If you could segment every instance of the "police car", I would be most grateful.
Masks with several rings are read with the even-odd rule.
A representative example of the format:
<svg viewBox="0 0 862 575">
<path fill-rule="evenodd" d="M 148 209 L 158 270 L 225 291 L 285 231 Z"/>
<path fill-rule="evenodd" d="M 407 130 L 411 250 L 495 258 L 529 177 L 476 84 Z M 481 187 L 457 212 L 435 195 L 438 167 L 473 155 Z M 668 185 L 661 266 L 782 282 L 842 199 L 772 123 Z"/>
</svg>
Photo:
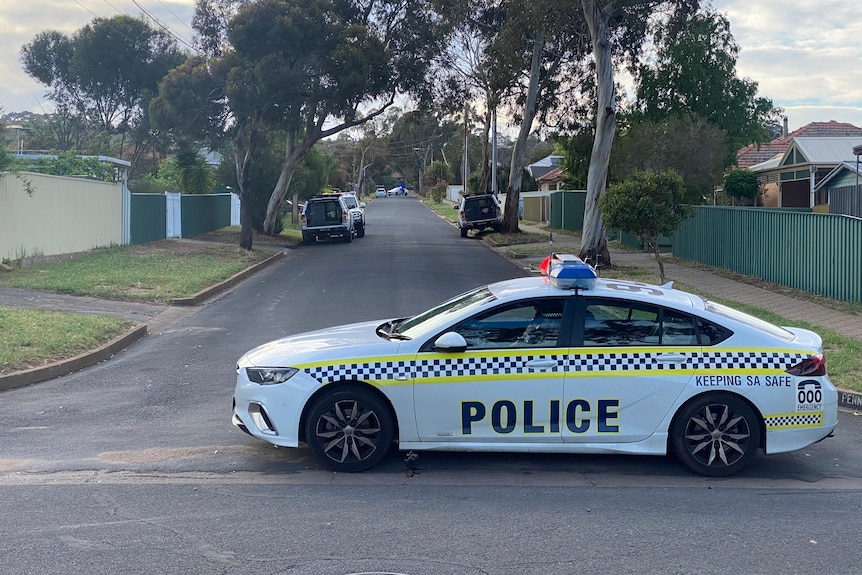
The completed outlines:
<svg viewBox="0 0 862 575">
<path fill-rule="evenodd" d="M 657 286 L 597 277 L 593 269 L 573 256 L 554 254 L 543 266 L 546 276 L 509 280 L 474 289 L 414 317 L 353 324 L 282 338 L 249 351 L 238 360 L 232 423 L 253 436 L 281 447 L 296 447 L 304 442 L 329 469 L 347 472 L 365 471 L 381 460 L 395 443 L 402 450 L 429 450 L 587 454 L 674 454 L 690 470 L 708 476 L 727 476 L 742 470 L 761 449 L 768 454 L 797 450 L 829 436 L 837 424 L 837 391 L 828 379 L 819 335 L 803 329 L 777 326 L 669 286 Z"/>
</svg>

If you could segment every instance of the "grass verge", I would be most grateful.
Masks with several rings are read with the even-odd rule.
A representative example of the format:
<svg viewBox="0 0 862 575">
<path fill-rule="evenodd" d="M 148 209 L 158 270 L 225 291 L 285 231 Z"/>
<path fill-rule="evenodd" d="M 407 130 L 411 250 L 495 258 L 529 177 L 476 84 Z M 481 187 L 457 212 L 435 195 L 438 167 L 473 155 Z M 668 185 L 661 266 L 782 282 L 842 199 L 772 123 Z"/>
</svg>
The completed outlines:
<svg viewBox="0 0 862 575">
<path fill-rule="evenodd" d="M 187 297 L 273 255 L 272 251 L 264 250 L 245 251 L 236 246 L 213 242 L 192 242 L 172 240 L 162 240 L 138 246 L 121 246 L 94 250 L 81 258 L 10 271 L 0 275 L 0 287 L 6 287 L 109 299 L 159 303 L 167 303 L 176 298 Z"/>
<path fill-rule="evenodd" d="M 42 310 L 0 307 L 0 376 L 44 365 L 94 349 L 108 342 L 132 328 L 135 323 L 122 319 L 98 315 L 65 313 Z"/>
</svg>

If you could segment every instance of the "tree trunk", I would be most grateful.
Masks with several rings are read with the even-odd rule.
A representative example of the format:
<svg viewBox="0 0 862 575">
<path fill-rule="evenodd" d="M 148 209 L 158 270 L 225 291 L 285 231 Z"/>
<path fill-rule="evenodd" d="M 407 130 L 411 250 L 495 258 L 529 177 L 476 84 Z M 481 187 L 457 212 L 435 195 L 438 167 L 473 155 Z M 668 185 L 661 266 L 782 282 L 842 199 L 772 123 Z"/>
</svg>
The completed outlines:
<svg viewBox="0 0 862 575">
<path fill-rule="evenodd" d="M 532 129 L 532 125 L 536 115 L 542 55 L 544 47 L 544 29 L 534 32 L 530 78 L 522 123 L 513 149 L 502 228 L 502 233 L 516 233 L 520 231 L 518 225 L 518 212 L 519 196 L 522 183 L 522 175 L 527 140 Z"/>
<path fill-rule="evenodd" d="M 658 238 L 651 242 L 654 249 L 654 254 L 659 268 L 660 276 L 660 285 L 666 284 L 666 278 L 662 260 L 660 255 L 659 244 Z"/>
<path fill-rule="evenodd" d="M 289 130 L 286 139 L 285 154 L 281 172 L 269 199 L 263 224 L 263 233 L 271 236 L 275 234 L 276 223 L 281 205 L 291 182 L 293 174 L 311 147 L 308 143 L 311 139 L 307 137 L 301 146 L 297 147 L 297 130 Z"/>
<path fill-rule="evenodd" d="M 491 125 L 491 108 L 487 107 L 484 115 L 483 122 L 482 151 L 482 168 L 479 181 L 479 193 L 487 193 L 490 189 L 490 139 L 489 137 Z"/>
<path fill-rule="evenodd" d="M 248 165 L 254 143 L 253 136 L 250 136 L 250 140 L 249 145 L 242 156 L 240 155 L 241 145 L 241 135 L 244 129 L 239 128 L 236 136 L 233 141 L 233 151 L 237 182 L 239 188 L 240 206 L 240 223 L 241 227 L 240 236 L 240 248 L 251 251 L 253 244 L 253 233 L 251 207 L 251 195 L 246 186 L 246 177 Z"/>
<path fill-rule="evenodd" d="M 610 10 L 602 10 L 598 0 L 580 0 L 591 34 L 597 79 L 597 102 L 596 127 L 587 180 L 587 193 L 580 253 L 581 258 L 595 265 L 610 266 L 611 260 L 598 202 L 606 187 L 607 182 L 609 159 L 616 127 L 614 78 L 610 39 L 608 33 L 608 23 Z"/>
</svg>

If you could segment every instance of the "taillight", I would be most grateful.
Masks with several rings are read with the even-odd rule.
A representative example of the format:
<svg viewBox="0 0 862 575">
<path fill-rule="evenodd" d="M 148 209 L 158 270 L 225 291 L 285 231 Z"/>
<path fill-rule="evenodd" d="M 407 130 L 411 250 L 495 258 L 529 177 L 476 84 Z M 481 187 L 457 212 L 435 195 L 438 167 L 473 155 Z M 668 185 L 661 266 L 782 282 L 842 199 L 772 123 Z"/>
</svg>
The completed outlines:
<svg viewBox="0 0 862 575">
<path fill-rule="evenodd" d="M 825 357 L 821 354 L 817 354 L 805 359 L 799 363 L 787 369 L 786 373 L 793 375 L 806 377 L 811 376 L 825 376 L 827 372 Z"/>
<path fill-rule="evenodd" d="M 306 214 L 302 213 L 301 216 L 301 226 L 307 227 L 307 221 Z"/>
<path fill-rule="evenodd" d="M 349 211 L 346 210 L 342 212 L 342 223 L 347 223 L 350 216 L 350 215 Z"/>
</svg>

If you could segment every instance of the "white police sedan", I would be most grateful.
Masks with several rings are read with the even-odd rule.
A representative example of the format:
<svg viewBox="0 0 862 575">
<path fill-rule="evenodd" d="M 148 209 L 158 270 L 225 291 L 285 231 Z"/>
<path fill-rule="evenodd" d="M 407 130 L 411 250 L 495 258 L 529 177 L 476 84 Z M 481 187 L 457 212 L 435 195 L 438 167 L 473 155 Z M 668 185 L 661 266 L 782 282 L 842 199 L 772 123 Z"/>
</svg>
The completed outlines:
<svg viewBox="0 0 862 575">
<path fill-rule="evenodd" d="M 341 326 L 275 340 L 250 351 L 238 359 L 232 423 L 251 435 L 279 446 L 296 447 L 304 441 L 329 469 L 348 472 L 363 471 L 381 460 L 395 443 L 402 450 L 426 450 L 608 454 L 675 454 L 691 471 L 710 476 L 727 476 L 742 470 L 761 448 L 767 454 L 797 450 L 829 436 L 837 424 L 837 392 L 827 377 L 820 336 L 804 329 L 776 326 L 694 295 L 665 287 L 595 277 L 593 269 L 571 256 L 554 254 L 548 277 L 522 278 L 496 283 L 467 292 L 414 317 Z"/>
</svg>

